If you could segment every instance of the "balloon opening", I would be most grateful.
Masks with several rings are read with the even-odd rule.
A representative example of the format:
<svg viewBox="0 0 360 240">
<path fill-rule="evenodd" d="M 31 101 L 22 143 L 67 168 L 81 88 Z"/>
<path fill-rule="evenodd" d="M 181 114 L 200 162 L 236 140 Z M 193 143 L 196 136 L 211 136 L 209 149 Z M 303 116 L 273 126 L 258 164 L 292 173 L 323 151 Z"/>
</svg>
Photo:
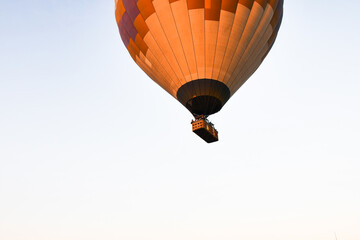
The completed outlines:
<svg viewBox="0 0 360 240">
<path fill-rule="evenodd" d="M 215 113 L 221 110 L 225 103 L 229 100 L 230 96 L 230 91 L 228 87 L 223 83 L 219 81 L 210 79 L 199 79 L 188 82 L 180 87 L 177 93 L 177 98 L 194 116 L 201 115 L 210 115 Z"/>
</svg>

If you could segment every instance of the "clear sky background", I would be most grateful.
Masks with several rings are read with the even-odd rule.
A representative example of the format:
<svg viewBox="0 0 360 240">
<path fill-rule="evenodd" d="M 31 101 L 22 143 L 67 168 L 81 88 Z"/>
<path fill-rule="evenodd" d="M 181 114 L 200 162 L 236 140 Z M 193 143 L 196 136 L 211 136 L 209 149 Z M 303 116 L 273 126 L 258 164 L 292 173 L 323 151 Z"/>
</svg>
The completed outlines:
<svg viewBox="0 0 360 240">
<path fill-rule="evenodd" d="M 360 1 L 309 0 L 295 1 L 285 0 L 285 15 L 276 44 L 257 72 L 229 101 L 221 111 L 210 118 L 219 131 L 220 142 L 207 144 L 191 131 L 191 114 L 178 102 L 148 78 L 132 60 L 121 41 L 115 20 L 113 1 L 95 0 L 0 0 L 0 240 L 220 240 L 290 240 L 334 240 L 336 233 L 339 240 L 360 240 L 360 87 L 359 60 L 360 50 Z"/>
</svg>

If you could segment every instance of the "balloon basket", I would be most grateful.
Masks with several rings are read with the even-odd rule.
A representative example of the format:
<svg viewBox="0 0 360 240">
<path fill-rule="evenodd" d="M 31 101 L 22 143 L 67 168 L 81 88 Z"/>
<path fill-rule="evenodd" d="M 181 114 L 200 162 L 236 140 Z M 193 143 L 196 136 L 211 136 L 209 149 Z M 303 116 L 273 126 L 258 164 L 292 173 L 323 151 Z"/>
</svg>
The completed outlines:
<svg viewBox="0 0 360 240">
<path fill-rule="evenodd" d="M 191 122 L 192 126 L 192 131 L 205 141 L 208 143 L 210 143 L 218 141 L 218 131 L 215 129 L 213 124 L 206 119 L 206 116 L 203 115 L 195 117 L 195 121 L 193 121 Z"/>
</svg>

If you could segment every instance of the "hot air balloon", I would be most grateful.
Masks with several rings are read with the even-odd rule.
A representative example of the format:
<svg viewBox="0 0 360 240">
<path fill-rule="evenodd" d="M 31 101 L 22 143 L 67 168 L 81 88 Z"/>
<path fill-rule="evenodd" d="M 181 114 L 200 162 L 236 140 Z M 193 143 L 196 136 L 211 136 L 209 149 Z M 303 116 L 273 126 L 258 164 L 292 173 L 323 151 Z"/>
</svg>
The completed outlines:
<svg viewBox="0 0 360 240">
<path fill-rule="evenodd" d="M 274 44 L 281 23 L 283 12 L 283 0 L 115 0 L 115 15 L 122 41 L 133 59 L 142 70 L 154 81 L 175 98 L 191 112 L 196 119 L 192 123 L 193 131 L 208 142 L 218 141 L 218 133 L 211 123 L 207 120 L 208 116 L 219 111 L 230 98 L 258 68 Z"/>
</svg>

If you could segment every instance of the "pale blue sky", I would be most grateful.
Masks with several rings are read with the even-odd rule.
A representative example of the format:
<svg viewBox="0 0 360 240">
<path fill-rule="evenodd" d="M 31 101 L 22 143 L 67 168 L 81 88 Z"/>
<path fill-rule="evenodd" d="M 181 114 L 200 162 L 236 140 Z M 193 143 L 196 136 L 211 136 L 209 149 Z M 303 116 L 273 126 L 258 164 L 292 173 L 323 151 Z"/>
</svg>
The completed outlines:
<svg viewBox="0 0 360 240">
<path fill-rule="evenodd" d="M 196 240 L 263 240 L 333 240 L 335 231 L 339 240 L 360 240 L 360 89 L 359 58 L 360 52 L 359 1 L 285 1 L 283 24 L 275 46 L 255 75 L 241 88 L 219 113 L 210 117 L 219 131 L 220 142 L 208 145 L 191 132 L 191 115 L 186 109 L 145 75 L 130 58 L 121 40 L 116 26 L 113 1 L 26 0 L 0 1 L 0 240 L 82 240 L 137 240 Z"/>
</svg>

